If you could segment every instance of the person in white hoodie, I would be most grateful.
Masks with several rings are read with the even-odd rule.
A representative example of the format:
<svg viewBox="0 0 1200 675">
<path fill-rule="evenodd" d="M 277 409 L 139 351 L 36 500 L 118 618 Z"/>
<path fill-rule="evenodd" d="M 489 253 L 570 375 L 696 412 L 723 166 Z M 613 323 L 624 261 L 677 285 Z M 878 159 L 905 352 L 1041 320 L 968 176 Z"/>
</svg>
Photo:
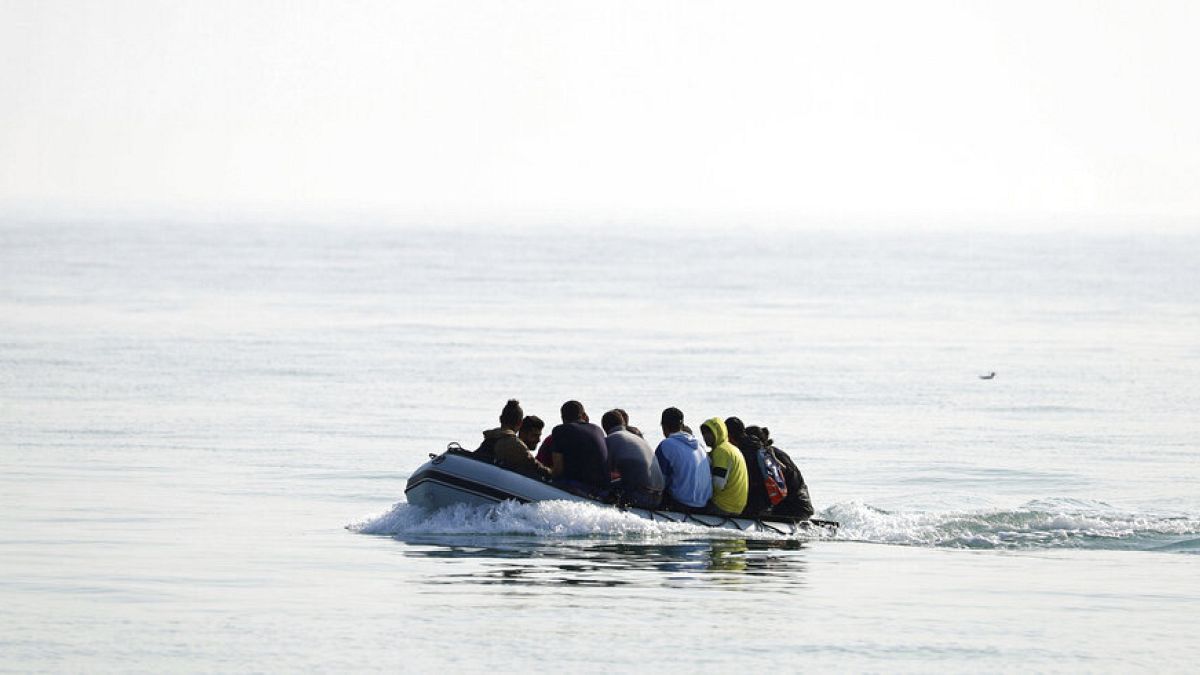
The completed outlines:
<svg viewBox="0 0 1200 675">
<path fill-rule="evenodd" d="M 661 508 L 665 510 L 694 510 L 703 509 L 711 499 L 713 490 L 710 463 L 706 452 L 694 436 L 684 431 L 684 415 L 679 409 L 671 407 L 662 411 L 661 424 L 664 439 L 656 448 L 655 453 L 666 487 Z"/>
</svg>

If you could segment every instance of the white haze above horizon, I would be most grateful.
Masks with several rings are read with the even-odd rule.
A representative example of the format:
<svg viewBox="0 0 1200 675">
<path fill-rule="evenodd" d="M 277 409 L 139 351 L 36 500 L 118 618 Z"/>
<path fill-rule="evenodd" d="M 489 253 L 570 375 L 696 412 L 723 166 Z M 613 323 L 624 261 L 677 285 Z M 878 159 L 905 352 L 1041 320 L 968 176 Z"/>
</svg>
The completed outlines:
<svg viewBox="0 0 1200 675">
<path fill-rule="evenodd" d="M 465 1 L 457 2 L 0 2 L 0 215 L 383 213 L 409 222 L 746 222 L 801 223 L 830 216 L 893 219 L 974 214 L 993 219 L 1070 215 L 1173 219 L 1193 229 L 1200 208 L 1200 91 L 1194 80 L 1200 57 L 1200 5 L 1186 2 L 936 2 L 902 3 Z"/>
</svg>

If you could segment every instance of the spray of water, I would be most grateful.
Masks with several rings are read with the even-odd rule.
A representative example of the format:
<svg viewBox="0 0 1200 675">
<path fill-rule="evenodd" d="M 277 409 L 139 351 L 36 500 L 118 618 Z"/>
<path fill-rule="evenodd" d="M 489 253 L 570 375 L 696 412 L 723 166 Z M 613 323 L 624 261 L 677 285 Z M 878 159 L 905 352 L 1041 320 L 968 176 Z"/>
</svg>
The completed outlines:
<svg viewBox="0 0 1200 675">
<path fill-rule="evenodd" d="M 1011 510 L 919 512 L 890 512 L 859 502 L 837 503 L 817 515 L 842 523 L 833 536 L 815 530 L 799 536 L 898 545 L 978 549 L 1038 549 L 1071 548 L 1169 551 L 1200 554 L 1200 519 L 1176 514 L 1142 514 L 1123 512 L 1102 503 L 1047 499 L 1030 502 Z M 352 531 L 367 534 L 398 536 L 421 535 L 525 535 L 543 537 L 597 537 L 648 540 L 675 539 L 680 537 L 747 538 L 747 533 L 707 528 L 694 524 L 651 521 L 610 508 L 585 503 L 555 501 L 529 504 L 506 502 L 493 506 L 458 506 L 431 512 L 401 501 L 384 514 L 368 517 L 347 526 Z M 773 533 L 756 533 L 752 538 L 782 538 Z"/>
</svg>

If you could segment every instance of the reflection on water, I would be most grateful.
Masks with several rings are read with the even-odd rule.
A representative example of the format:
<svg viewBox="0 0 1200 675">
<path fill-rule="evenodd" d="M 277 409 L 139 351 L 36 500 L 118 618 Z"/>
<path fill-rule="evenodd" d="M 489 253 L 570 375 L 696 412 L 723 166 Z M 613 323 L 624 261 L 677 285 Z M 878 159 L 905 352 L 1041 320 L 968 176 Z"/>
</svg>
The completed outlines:
<svg viewBox="0 0 1200 675">
<path fill-rule="evenodd" d="M 647 543 L 621 540 L 571 539 L 549 540 L 531 537 L 505 536 L 422 535 L 395 537 L 405 545 L 404 554 L 412 557 L 441 559 L 446 561 L 446 571 L 427 581 L 432 584 L 500 584 L 542 586 L 601 586 L 706 584 L 751 581 L 789 588 L 803 587 L 805 566 L 804 542 L 799 540 L 702 539 Z"/>
</svg>

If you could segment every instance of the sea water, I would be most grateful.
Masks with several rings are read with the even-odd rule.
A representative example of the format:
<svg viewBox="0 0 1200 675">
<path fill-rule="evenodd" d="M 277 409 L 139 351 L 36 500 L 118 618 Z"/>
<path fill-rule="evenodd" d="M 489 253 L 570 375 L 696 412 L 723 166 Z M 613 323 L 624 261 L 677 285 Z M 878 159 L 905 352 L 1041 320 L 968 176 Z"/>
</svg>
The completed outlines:
<svg viewBox="0 0 1200 675">
<path fill-rule="evenodd" d="M 9 671 L 320 670 L 502 671 L 725 670 L 1193 670 L 1200 647 L 1200 235 L 1123 231 L 1008 232 L 965 224 L 951 231 L 730 228 L 724 230 L 432 228 L 357 222 L 326 224 L 0 223 L 0 669 Z M 581 399 L 595 420 L 609 407 L 623 407 L 654 444 L 661 408 L 679 406 L 693 425 L 718 414 L 766 426 L 803 469 L 820 516 L 842 522 L 836 537 L 756 536 L 641 520 L 612 510 L 566 502 L 426 511 L 404 503 L 404 480 L 429 456 L 455 441 L 472 448 L 511 396 L 552 425 L 563 400 Z"/>
</svg>

